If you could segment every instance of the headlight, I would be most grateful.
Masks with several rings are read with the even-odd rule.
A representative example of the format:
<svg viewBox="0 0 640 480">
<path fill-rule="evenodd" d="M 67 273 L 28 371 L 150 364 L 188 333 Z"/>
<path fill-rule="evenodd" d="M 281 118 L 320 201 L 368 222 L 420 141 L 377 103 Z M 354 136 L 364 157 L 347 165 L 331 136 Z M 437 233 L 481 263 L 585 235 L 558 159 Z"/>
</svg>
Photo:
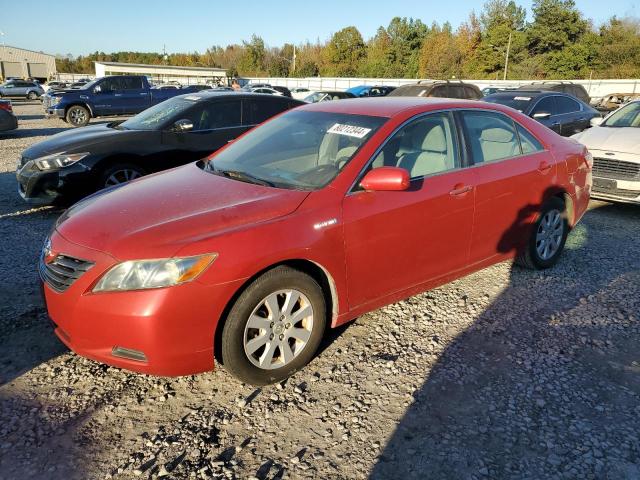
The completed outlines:
<svg viewBox="0 0 640 480">
<path fill-rule="evenodd" d="M 217 253 L 198 256 L 152 260 L 125 261 L 110 269 L 99 281 L 94 288 L 92 292 L 139 290 L 172 286 L 193 280 L 205 270 L 216 259 Z"/>
<path fill-rule="evenodd" d="M 54 106 L 61 102 L 62 97 L 60 96 L 51 96 L 50 101 L 50 106 Z"/>
<path fill-rule="evenodd" d="M 52 170 L 62 168 L 73 164 L 89 155 L 88 151 L 83 153 L 68 154 L 62 153 L 49 155 L 41 158 L 34 161 L 38 169 L 43 170 Z"/>
</svg>

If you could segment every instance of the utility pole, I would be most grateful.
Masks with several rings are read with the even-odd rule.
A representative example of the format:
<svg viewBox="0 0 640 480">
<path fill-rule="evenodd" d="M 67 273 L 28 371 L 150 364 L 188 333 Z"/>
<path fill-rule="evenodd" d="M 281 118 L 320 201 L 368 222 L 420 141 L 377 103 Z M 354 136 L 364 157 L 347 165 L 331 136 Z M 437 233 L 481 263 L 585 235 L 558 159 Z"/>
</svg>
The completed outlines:
<svg viewBox="0 0 640 480">
<path fill-rule="evenodd" d="M 507 78 L 508 66 L 510 49 L 512 38 L 512 32 L 510 32 L 509 35 L 508 42 L 505 59 L 505 66 L 503 80 L 506 80 Z"/>
<path fill-rule="evenodd" d="M 292 68 L 292 73 L 295 73 L 296 67 L 296 46 L 294 43 L 293 47 L 293 51 Z"/>
</svg>

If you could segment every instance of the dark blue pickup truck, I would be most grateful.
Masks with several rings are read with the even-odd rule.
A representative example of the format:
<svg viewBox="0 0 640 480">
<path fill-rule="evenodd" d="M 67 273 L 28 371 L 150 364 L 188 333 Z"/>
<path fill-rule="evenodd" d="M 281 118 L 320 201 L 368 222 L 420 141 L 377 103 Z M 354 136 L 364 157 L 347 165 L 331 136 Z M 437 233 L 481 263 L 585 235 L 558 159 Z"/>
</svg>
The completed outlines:
<svg viewBox="0 0 640 480">
<path fill-rule="evenodd" d="M 50 92 L 42 97 L 46 116 L 61 118 L 75 127 L 87 125 L 90 119 L 96 117 L 137 114 L 148 108 L 169 98 L 186 93 L 185 89 L 153 89 L 149 83 L 146 77 L 133 75 L 104 76 L 84 85 L 78 89 L 74 89 Z"/>
</svg>

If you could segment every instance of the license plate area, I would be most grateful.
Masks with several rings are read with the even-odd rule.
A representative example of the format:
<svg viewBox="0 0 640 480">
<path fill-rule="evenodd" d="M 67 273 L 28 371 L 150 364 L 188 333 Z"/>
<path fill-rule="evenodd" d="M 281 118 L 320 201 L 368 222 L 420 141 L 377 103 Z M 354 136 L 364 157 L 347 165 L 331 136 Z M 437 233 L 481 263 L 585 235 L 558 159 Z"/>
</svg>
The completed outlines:
<svg viewBox="0 0 640 480">
<path fill-rule="evenodd" d="M 601 191 L 613 191 L 617 190 L 617 182 L 616 180 L 600 178 L 593 178 L 593 185 L 594 189 Z"/>
</svg>

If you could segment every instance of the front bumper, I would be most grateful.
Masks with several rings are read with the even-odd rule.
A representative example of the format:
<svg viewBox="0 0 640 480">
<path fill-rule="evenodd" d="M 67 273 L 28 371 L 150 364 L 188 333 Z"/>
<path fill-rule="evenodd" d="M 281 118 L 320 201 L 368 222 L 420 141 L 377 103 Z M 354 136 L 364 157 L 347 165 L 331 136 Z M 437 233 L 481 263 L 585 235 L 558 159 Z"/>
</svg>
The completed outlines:
<svg viewBox="0 0 640 480">
<path fill-rule="evenodd" d="M 64 119 L 65 117 L 65 111 L 64 109 L 54 108 L 45 108 L 45 118 L 57 118 Z"/>
<path fill-rule="evenodd" d="M 61 294 L 45 282 L 43 287 L 48 313 L 55 326 L 55 332 L 62 342 L 79 355 L 114 366 L 152 375 L 171 376 L 189 375 L 214 369 L 214 333 L 219 319 L 227 302 L 240 285 L 241 281 L 218 285 L 204 285 L 196 281 L 173 287 L 149 290 L 93 294 L 91 290 L 97 279 L 118 261 L 104 253 L 74 244 L 54 232 L 51 239 L 51 251 L 94 262 L 93 266 Z M 144 359 L 123 358 L 121 351 L 143 353 Z"/>
<path fill-rule="evenodd" d="M 592 198 L 625 203 L 640 204 L 640 180 L 621 180 L 594 176 L 594 182 L 591 195 Z"/>
<path fill-rule="evenodd" d="M 75 200 L 90 193 L 92 183 L 88 177 L 87 167 L 78 163 L 59 170 L 47 171 L 40 170 L 34 166 L 32 162 L 23 160 L 16 171 L 16 177 L 18 184 L 18 193 L 28 203 L 34 205 L 46 205 L 55 203 L 62 200 Z"/>
</svg>

